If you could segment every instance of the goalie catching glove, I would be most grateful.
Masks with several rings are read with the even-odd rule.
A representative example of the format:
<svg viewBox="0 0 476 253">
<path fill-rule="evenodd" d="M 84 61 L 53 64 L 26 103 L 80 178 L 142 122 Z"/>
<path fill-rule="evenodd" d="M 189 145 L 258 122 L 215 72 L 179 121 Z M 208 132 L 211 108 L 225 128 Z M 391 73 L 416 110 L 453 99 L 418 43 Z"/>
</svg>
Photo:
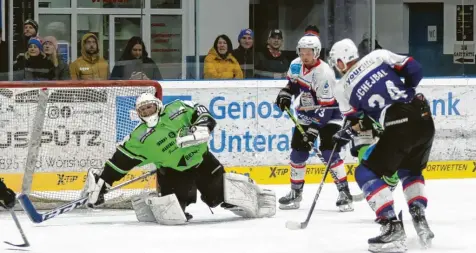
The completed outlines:
<svg viewBox="0 0 476 253">
<path fill-rule="evenodd" d="M 176 140 L 176 145 L 182 148 L 193 146 L 203 143 L 208 142 L 210 135 L 209 128 L 206 126 L 199 126 L 201 125 L 197 126 L 185 127 L 179 130 L 177 139 Z"/>
</svg>

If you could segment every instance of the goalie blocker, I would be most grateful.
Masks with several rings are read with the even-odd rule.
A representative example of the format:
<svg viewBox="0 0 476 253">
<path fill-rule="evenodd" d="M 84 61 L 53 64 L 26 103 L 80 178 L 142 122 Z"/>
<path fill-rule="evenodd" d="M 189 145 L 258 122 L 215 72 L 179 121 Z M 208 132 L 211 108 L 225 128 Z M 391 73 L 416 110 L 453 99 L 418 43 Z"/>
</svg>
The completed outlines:
<svg viewBox="0 0 476 253">
<path fill-rule="evenodd" d="M 133 199 L 133 205 L 139 221 L 156 221 L 161 224 L 183 224 L 193 217 L 184 210 L 190 203 L 196 203 L 197 191 L 200 191 L 202 201 L 212 208 L 220 205 L 240 216 L 249 218 L 268 217 L 275 215 L 275 192 L 262 189 L 246 176 L 226 173 L 223 166 L 208 149 L 208 140 L 211 132 L 217 124 L 205 106 L 188 101 L 176 100 L 164 106 L 160 100 L 150 93 L 145 93 L 138 97 L 136 104 L 136 111 L 142 121 L 132 132 L 122 145 L 119 145 L 115 153 L 105 164 L 103 171 L 90 170 L 83 194 L 88 197 L 88 206 L 93 207 L 104 203 L 104 195 L 113 183 L 121 179 L 136 166 L 143 166 L 151 163 L 156 165 L 158 169 L 157 177 L 161 192 L 156 196 L 141 196 Z"/>
</svg>

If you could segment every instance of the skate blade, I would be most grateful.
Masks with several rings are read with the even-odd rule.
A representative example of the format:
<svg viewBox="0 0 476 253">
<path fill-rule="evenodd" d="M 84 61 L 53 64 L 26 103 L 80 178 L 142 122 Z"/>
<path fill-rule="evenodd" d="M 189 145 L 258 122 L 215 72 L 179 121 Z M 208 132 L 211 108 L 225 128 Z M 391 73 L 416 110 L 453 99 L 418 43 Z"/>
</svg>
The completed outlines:
<svg viewBox="0 0 476 253">
<path fill-rule="evenodd" d="M 395 241 L 393 242 L 386 243 L 380 244 L 369 244 L 369 251 L 375 253 L 402 253 L 407 251 L 407 247 L 406 246 L 405 241 Z"/>
<path fill-rule="evenodd" d="M 284 210 L 291 210 L 298 209 L 300 208 L 300 204 L 297 202 L 298 203 L 284 204 L 280 204 L 279 209 Z"/>
<path fill-rule="evenodd" d="M 350 204 L 346 204 L 348 205 L 342 205 L 338 207 L 340 212 L 350 212 L 354 211 L 354 209 L 352 205 Z"/>
<path fill-rule="evenodd" d="M 425 249 L 431 248 L 432 244 L 432 240 L 434 236 L 434 235 L 427 232 L 424 232 L 419 234 L 419 241 L 422 248 Z"/>
</svg>

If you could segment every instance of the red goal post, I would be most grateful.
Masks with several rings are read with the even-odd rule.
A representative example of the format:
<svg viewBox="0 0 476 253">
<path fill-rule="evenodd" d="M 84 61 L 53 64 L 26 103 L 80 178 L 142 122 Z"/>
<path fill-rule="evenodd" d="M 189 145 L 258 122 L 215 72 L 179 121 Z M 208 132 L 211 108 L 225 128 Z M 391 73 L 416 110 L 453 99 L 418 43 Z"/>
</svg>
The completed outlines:
<svg viewBox="0 0 476 253">
<path fill-rule="evenodd" d="M 139 122 L 134 109 L 136 97 L 145 92 L 150 92 L 162 100 L 162 90 L 158 81 L 144 80 L 123 80 L 119 81 L 55 81 L 33 82 L 0 82 L 0 164 L 0 180 L 4 180 L 8 186 L 18 193 L 21 192 L 29 194 L 37 209 L 47 208 L 79 198 L 89 169 L 102 169 L 105 161 L 111 157 L 117 146 Z M 107 208 L 130 208 L 130 198 L 138 194 L 155 190 L 157 181 L 152 177 L 128 186 L 123 190 L 106 195 Z M 123 179 L 119 183 L 141 174 L 145 170 L 153 167 L 135 169 Z"/>
</svg>

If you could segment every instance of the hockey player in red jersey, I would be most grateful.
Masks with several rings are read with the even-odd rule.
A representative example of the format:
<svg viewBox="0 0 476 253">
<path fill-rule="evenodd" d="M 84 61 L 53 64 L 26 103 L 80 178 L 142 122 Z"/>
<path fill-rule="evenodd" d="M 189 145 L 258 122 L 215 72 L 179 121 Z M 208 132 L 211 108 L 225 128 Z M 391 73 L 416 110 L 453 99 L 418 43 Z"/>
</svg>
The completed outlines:
<svg viewBox="0 0 476 253">
<path fill-rule="evenodd" d="M 279 199 L 280 209 L 299 209 L 302 198 L 302 193 L 305 181 L 306 163 L 315 141 L 319 138 L 319 149 L 325 162 L 330 164 L 331 172 L 339 193 L 336 204 L 340 211 L 353 211 L 352 198 L 349 189 L 343 161 L 339 154 L 341 148 L 332 153 L 333 145 L 332 136 L 341 129 L 342 121 L 342 114 L 336 106 L 338 105 L 333 93 L 333 87 L 336 81 L 334 72 L 327 63 L 319 59 L 321 44 L 318 36 L 308 34 L 300 39 L 297 46 L 299 57 L 292 61 L 287 75 L 289 82 L 278 94 L 276 104 L 283 111 L 291 106 L 292 96 L 297 101 L 293 102 L 302 107 L 322 106 L 322 109 L 307 111 L 298 111 L 297 116 L 298 122 L 306 132 L 305 137 L 297 129 L 292 136 L 290 161 L 291 169 L 291 192 Z"/>
</svg>

